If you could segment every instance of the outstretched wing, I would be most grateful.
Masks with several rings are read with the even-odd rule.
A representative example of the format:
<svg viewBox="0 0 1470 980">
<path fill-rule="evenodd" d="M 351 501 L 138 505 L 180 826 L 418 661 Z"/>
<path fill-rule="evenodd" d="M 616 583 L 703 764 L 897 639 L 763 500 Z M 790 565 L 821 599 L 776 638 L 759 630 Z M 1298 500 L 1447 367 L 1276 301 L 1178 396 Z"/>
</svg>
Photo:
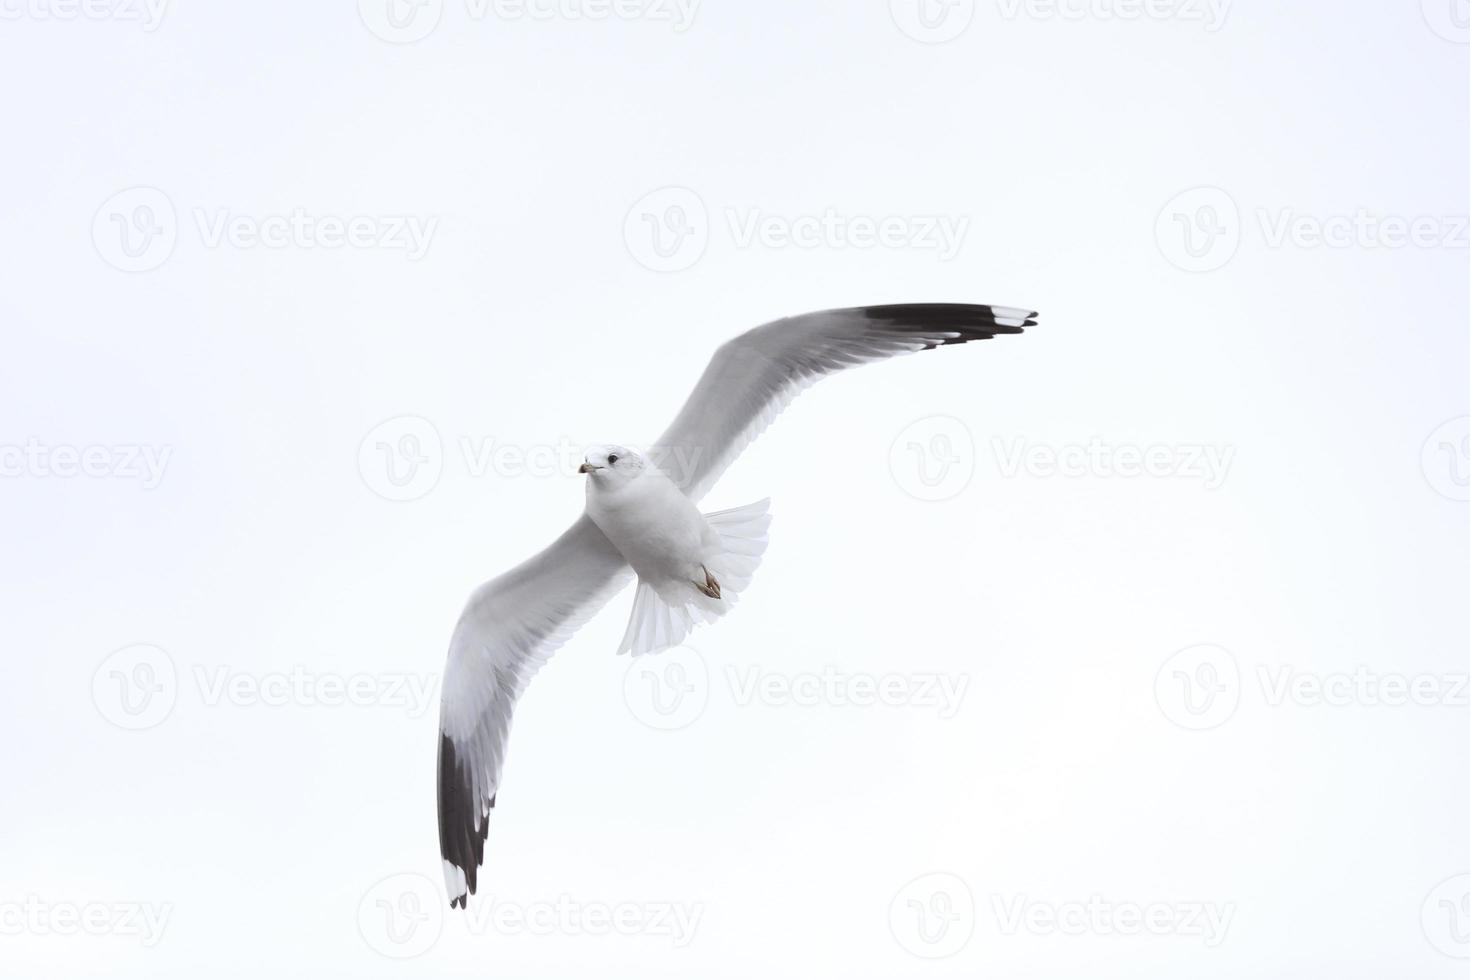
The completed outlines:
<svg viewBox="0 0 1470 980">
<path fill-rule="evenodd" d="M 821 378 L 848 367 L 901 354 L 1021 332 L 1036 323 L 1034 312 L 1009 307 L 957 304 L 908 304 L 828 310 L 779 320 L 748 331 L 720 347 L 675 420 L 653 449 L 658 466 L 697 502 L 738 455 L 797 394 Z"/>
<path fill-rule="evenodd" d="M 478 588 L 468 603 L 453 633 L 443 684 L 439 743 L 438 812 L 441 852 L 451 905 L 462 907 L 476 888 L 477 870 L 482 862 L 490 812 L 494 806 L 515 702 L 530 678 L 569 637 L 616 594 L 632 575 L 619 553 L 585 514 L 553 544 L 516 568 Z"/>
</svg>

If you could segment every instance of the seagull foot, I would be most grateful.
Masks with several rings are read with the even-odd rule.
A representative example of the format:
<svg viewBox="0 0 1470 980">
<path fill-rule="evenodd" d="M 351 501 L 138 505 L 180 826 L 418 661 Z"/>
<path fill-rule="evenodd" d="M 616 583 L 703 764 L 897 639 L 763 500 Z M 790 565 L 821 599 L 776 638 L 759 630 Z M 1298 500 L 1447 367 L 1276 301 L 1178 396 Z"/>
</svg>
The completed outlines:
<svg viewBox="0 0 1470 980">
<path fill-rule="evenodd" d="M 717 599 L 721 598 L 721 589 L 719 583 L 707 569 L 702 566 L 701 567 L 705 574 L 705 583 L 701 584 L 697 582 L 694 583 L 697 589 L 708 597 Z"/>
</svg>

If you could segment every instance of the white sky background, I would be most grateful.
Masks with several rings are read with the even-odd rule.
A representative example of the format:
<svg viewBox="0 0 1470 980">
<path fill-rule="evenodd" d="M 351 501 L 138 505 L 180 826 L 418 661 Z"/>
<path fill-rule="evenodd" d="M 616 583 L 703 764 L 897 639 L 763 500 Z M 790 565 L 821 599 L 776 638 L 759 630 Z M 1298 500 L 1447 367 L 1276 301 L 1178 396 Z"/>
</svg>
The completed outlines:
<svg viewBox="0 0 1470 980">
<path fill-rule="evenodd" d="M 1464 779 L 1470 519 L 1466 192 L 1470 10 L 1443 0 L 1372 5 L 1199 4 L 1159 0 L 1135 20 L 1106 3 L 959 3 L 924 44 L 907 2 L 703 2 L 683 32 L 663 18 L 519 18 L 447 0 L 436 29 L 414 44 L 386 43 L 380 3 L 177 4 L 147 31 L 120 0 L 65 20 L 62 0 L 0 0 L 1 159 L 0 358 L 0 587 L 9 647 L 1 682 L 0 974 L 19 977 L 747 977 L 1456 977 L 1470 955 L 1470 792 Z M 826 306 L 934 299 L 1026 305 L 1043 313 L 1033 332 L 846 373 L 800 398 L 706 500 L 709 510 L 773 496 L 772 548 L 739 610 L 644 676 L 613 655 L 630 599 L 622 595 L 552 661 L 521 702 L 473 918 L 443 907 L 433 799 L 437 701 L 417 713 L 389 685 L 437 683 L 451 626 L 469 590 L 548 543 L 581 509 L 578 477 L 481 470 L 459 448 L 651 441 L 667 423 L 716 345 L 760 321 Z M 841 218 L 967 221 L 955 256 L 927 248 L 742 241 L 752 214 L 784 227 L 830 210 Z M 255 225 L 299 210 L 308 218 L 434 221 L 426 252 L 211 238 L 220 219 Z M 810 704 L 743 696 L 751 675 L 788 685 L 829 670 L 914 691 L 935 675 L 965 687 L 952 718 L 925 702 L 862 706 L 824 687 Z M 1192 471 L 1124 477 L 1090 458 L 1068 476 L 1043 461 L 1094 441 L 1108 452 L 1159 447 L 1166 469 L 1207 450 L 1229 461 L 1216 488 Z M 443 475 L 392 503 L 376 441 L 415 433 L 403 415 L 432 425 Z M 128 715 L 112 683 L 141 643 L 178 678 L 144 716 Z M 693 201 L 696 236 L 657 273 L 639 210 Z M 262 705 L 250 687 L 292 675 L 373 684 L 368 705 L 329 705 L 298 690 Z M 1359 214 L 1420 223 L 1421 243 L 1395 247 L 1392 220 L 1328 248 L 1310 229 Z M 678 664 L 695 701 L 667 732 L 640 696 Z M 105 449 L 109 476 L 58 476 L 47 462 L 59 447 Z M 114 464 L 131 446 L 169 454 L 158 485 Z M 601 910 L 645 925 L 602 936 L 576 924 Z M 165 235 L 120 249 L 142 203 Z M 1400 704 L 1362 679 L 1418 682 L 1421 703 Z M 130 926 L 129 905 L 167 914 L 156 943 Z M 687 937 L 657 925 L 666 907 L 699 916 Z M 958 480 L 927 502 L 918 464 Z M 66 908 L 107 920 L 66 936 Z"/>
</svg>

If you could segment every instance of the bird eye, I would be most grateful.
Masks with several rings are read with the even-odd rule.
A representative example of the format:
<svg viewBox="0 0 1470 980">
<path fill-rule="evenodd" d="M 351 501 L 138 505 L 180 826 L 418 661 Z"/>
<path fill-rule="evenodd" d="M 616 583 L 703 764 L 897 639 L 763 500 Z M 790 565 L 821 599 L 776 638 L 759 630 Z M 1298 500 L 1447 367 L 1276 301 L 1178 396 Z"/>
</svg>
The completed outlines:
<svg viewBox="0 0 1470 980">
<path fill-rule="evenodd" d="M 610 454 L 608 457 L 608 461 L 609 465 L 615 465 L 619 458 L 617 454 Z"/>
</svg>

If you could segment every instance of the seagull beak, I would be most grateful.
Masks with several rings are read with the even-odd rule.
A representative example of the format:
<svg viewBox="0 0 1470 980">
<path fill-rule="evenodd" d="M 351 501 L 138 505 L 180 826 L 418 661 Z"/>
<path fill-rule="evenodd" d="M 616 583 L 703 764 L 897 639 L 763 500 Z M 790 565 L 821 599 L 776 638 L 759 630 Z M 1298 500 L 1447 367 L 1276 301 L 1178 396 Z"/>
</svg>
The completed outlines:
<svg viewBox="0 0 1470 980">
<path fill-rule="evenodd" d="M 602 468 L 585 462 L 579 467 L 578 474 L 587 474 Z"/>
</svg>

